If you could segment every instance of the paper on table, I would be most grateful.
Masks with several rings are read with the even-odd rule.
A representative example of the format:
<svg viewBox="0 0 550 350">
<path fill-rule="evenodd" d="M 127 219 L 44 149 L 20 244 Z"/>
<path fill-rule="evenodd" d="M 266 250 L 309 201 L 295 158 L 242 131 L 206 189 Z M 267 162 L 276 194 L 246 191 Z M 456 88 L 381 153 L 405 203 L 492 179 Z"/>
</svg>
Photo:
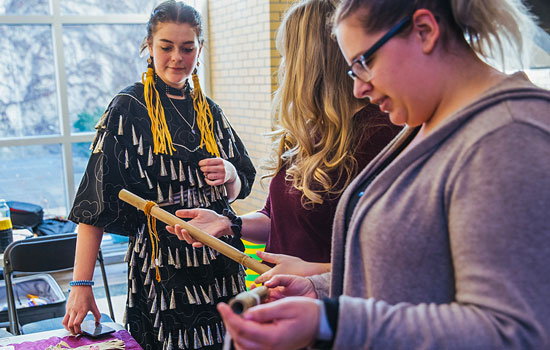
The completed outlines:
<svg viewBox="0 0 550 350">
<path fill-rule="evenodd" d="M 27 229 L 13 229 L 13 240 L 16 241 L 25 239 L 29 237 L 33 237 L 34 236 L 33 232 Z M 1 347 L 0 350 L 3 350 Z"/>
</svg>

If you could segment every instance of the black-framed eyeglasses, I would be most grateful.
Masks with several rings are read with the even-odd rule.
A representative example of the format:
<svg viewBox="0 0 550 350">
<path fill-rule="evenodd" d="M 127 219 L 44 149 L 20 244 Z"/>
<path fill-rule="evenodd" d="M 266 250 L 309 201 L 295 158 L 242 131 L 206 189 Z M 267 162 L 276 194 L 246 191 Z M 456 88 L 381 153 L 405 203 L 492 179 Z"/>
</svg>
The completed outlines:
<svg viewBox="0 0 550 350">
<path fill-rule="evenodd" d="M 411 22 L 412 16 L 408 16 L 399 22 L 393 27 L 381 38 L 376 42 L 362 55 L 353 61 L 350 66 L 350 71 L 349 69 L 348 74 L 354 81 L 357 77 L 364 82 L 370 81 L 373 77 L 373 73 L 369 68 L 367 64 L 368 61 L 375 52 L 390 39 L 400 32 L 402 30 Z"/>
</svg>

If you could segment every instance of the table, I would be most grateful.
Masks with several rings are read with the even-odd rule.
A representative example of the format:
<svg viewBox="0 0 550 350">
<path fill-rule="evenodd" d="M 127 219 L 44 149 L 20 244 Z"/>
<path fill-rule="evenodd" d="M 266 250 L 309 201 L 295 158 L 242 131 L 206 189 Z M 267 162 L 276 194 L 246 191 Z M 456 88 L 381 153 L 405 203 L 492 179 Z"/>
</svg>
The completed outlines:
<svg viewBox="0 0 550 350">
<path fill-rule="evenodd" d="M 137 343 L 123 327 L 122 325 L 110 322 L 106 322 L 105 325 L 118 331 L 97 340 L 91 340 L 91 338 L 81 337 L 77 338 L 73 336 L 66 329 L 61 329 L 44 332 L 35 333 L 17 336 L 13 336 L 4 338 L 0 338 L 0 350 L 26 350 L 43 349 L 48 346 L 57 344 L 61 341 L 68 341 L 70 345 L 74 347 L 89 344 L 96 341 L 103 341 L 116 338 L 124 340 L 126 349 L 131 350 L 137 350 L 142 349 Z"/>
</svg>

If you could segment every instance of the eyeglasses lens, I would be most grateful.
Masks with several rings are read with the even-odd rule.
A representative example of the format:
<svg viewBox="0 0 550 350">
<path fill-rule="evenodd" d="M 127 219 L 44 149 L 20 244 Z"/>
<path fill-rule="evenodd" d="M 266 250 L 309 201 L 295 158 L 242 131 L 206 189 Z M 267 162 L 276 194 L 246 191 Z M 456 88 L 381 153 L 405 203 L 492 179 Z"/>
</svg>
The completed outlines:
<svg viewBox="0 0 550 350">
<path fill-rule="evenodd" d="M 351 68 L 348 72 L 348 74 L 351 78 L 355 80 L 357 78 L 361 79 L 362 81 L 367 82 L 371 79 L 372 75 L 370 69 L 367 68 L 363 62 L 357 61 L 351 66 Z"/>
</svg>

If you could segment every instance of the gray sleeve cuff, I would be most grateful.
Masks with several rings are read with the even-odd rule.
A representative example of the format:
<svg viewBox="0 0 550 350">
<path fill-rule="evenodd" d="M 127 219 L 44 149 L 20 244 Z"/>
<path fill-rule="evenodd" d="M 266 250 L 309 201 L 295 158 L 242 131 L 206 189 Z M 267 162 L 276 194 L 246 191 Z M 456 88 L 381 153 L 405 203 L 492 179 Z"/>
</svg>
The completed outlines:
<svg viewBox="0 0 550 350">
<path fill-rule="evenodd" d="M 328 272 L 323 274 L 306 277 L 308 279 L 312 282 L 315 291 L 317 295 L 317 299 L 329 298 L 330 277 L 331 273 L 329 272 Z"/>
</svg>

